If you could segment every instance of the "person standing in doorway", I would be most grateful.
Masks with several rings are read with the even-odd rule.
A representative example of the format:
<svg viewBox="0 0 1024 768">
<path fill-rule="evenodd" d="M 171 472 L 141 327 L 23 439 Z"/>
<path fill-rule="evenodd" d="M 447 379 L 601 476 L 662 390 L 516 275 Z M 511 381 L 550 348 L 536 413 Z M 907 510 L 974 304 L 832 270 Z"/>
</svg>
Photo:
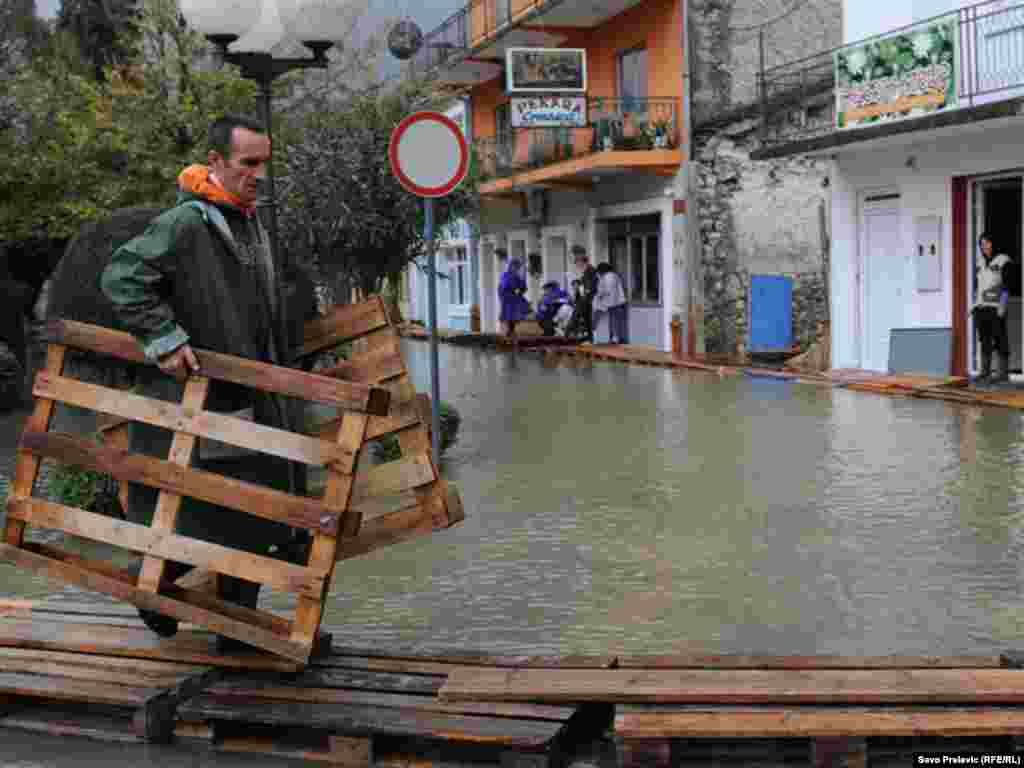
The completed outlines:
<svg viewBox="0 0 1024 768">
<path fill-rule="evenodd" d="M 515 330 L 517 323 L 526 319 L 529 313 L 529 303 L 525 297 L 527 286 L 526 281 L 521 272 L 523 262 L 514 257 L 509 259 L 507 268 L 501 277 L 498 290 L 501 307 L 499 320 L 504 324 L 505 332 L 514 345 L 517 341 Z"/>
<path fill-rule="evenodd" d="M 982 257 L 976 261 L 976 293 L 972 311 L 981 349 L 981 370 L 977 381 L 1004 382 L 1008 380 L 1009 350 L 1006 316 L 1008 296 L 1004 282 L 1005 268 L 1012 262 L 1006 254 L 995 254 L 991 236 L 986 232 L 978 238 Z M 994 378 L 992 374 L 992 354 L 994 350 L 998 356 L 998 366 Z"/>
<path fill-rule="evenodd" d="M 572 251 L 576 268 L 580 275 L 581 290 L 578 310 L 583 321 L 583 337 L 585 341 L 593 342 L 593 304 L 598 284 L 598 276 L 596 271 L 590 263 L 585 249 L 579 245 L 573 245 Z"/>
<path fill-rule="evenodd" d="M 600 314 L 606 314 L 609 328 L 608 335 L 610 343 L 617 344 L 628 344 L 626 327 L 627 313 L 626 297 L 621 279 L 608 262 L 602 262 L 596 269 L 599 279 L 594 305 L 595 319 L 595 329 L 598 325 L 597 318 Z"/>
</svg>

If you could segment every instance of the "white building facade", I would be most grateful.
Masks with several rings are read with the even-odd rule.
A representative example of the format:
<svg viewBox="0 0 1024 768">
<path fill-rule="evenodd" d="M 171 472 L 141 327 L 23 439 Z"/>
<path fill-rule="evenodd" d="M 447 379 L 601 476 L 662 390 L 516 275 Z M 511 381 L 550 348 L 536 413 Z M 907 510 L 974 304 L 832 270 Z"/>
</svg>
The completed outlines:
<svg viewBox="0 0 1024 768">
<path fill-rule="evenodd" d="M 1019 142 L 1024 123 L 1024 8 L 1002 0 L 978 4 L 958 3 L 953 0 L 894 0 L 888 4 L 894 17 L 920 24 L 935 14 L 950 11 L 957 37 L 957 105 L 923 115 L 833 131 L 829 135 L 764 152 L 763 157 L 803 154 L 831 159 L 831 335 L 832 367 L 887 372 L 905 371 L 908 359 L 932 372 L 972 375 L 980 363 L 970 307 L 974 300 L 974 273 L 980 255 L 978 236 L 989 231 L 996 249 L 1020 264 L 1024 218 L 1024 167 Z M 1021 370 L 1022 313 L 1019 287 L 1012 290 L 1008 318 L 1011 372 Z M 846 29 L 880 33 L 875 3 L 846 3 Z M 927 339 L 934 345 L 930 357 L 911 346 L 898 346 L 899 339 Z"/>
</svg>

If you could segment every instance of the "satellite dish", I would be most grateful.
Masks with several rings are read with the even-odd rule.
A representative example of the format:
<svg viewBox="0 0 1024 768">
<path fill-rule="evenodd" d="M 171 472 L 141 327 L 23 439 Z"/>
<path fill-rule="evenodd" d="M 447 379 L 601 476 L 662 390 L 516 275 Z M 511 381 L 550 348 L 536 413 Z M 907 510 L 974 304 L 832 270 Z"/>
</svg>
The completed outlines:
<svg viewBox="0 0 1024 768">
<path fill-rule="evenodd" d="M 423 34 L 419 26 L 410 19 L 404 19 L 393 26 L 388 35 L 387 41 L 389 50 L 394 57 L 403 61 L 410 59 L 423 47 Z"/>
</svg>

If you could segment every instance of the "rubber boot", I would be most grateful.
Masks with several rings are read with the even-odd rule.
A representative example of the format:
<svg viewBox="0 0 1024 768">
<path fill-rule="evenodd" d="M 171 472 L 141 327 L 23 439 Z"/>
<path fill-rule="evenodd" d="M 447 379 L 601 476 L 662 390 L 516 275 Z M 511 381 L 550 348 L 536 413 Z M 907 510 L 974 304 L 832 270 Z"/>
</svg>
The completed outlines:
<svg viewBox="0 0 1024 768">
<path fill-rule="evenodd" d="M 974 383 L 983 384 L 987 382 L 991 376 L 992 351 L 982 351 L 981 356 L 981 373 L 975 378 Z"/>
<path fill-rule="evenodd" d="M 221 575 L 220 580 L 220 598 L 225 600 L 250 609 L 256 609 L 261 585 L 238 578 Z M 260 649 L 231 637 L 221 635 L 217 635 L 215 643 L 216 652 L 220 654 L 228 654 L 240 652 L 259 652 Z"/>
<path fill-rule="evenodd" d="M 1004 383 L 1009 381 L 1009 374 L 1008 367 L 1009 363 L 1007 354 L 997 354 L 997 367 L 995 375 L 992 379 L 992 383 Z"/>
<path fill-rule="evenodd" d="M 178 619 L 138 607 L 139 616 L 149 629 L 161 637 L 168 638 L 177 634 L 179 624 Z M 193 569 L 193 566 L 175 561 L 169 561 L 165 563 L 164 581 L 172 583 Z"/>
</svg>

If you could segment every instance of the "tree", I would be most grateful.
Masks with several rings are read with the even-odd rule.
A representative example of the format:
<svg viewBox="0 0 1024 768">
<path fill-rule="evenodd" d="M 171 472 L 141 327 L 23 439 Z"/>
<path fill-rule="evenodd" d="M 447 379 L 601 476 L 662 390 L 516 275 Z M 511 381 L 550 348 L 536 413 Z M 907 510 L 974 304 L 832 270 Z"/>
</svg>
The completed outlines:
<svg viewBox="0 0 1024 768">
<path fill-rule="evenodd" d="M 213 72 L 199 68 L 206 43 L 198 34 L 180 25 L 175 0 L 149 0 L 139 20 L 137 44 L 131 62 L 107 68 L 103 83 L 95 80 L 72 35 L 66 31 L 55 32 L 47 46 L 5 83 L 17 119 L 0 126 L 0 244 L 34 239 L 65 240 L 73 236 L 83 224 L 103 218 L 119 208 L 137 205 L 169 206 L 176 197 L 176 177 L 184 165 L 205 159 L 204 131 L 214 116 L 228 112 L 256 113 L 255 87 L 230 67 Z"/>
<path fill-rule="evenodd" d="M 310 115 L 304 125 L 301 139 L 288 147 L 281 188 L 286 205 L 282 218 L 283 240 L 328 272 L 340 275 L 365 294 L 381 293 L 385 280 L 394 288 L 407 266 L 425 254 L 423 201 L 403 189 L 390 171 L 387 150 L 392 131 L 403 117 L 417 110 L 442 108 L 445 104 L 425 82 L 411 82 L 394 87 L 374 86 L 355 94 L 338 111 Z M 435 230 L 439 232 L 455 219 L 475 211 L 476 175 L 474 163 L 466 181 L 436 207 Z"/>
<path fill-rule="evenodd" d="M 137 0 L 62 0 L 57 17 L 57 29 L 69 31 L 77 43 L 83 58 L 90 64 L 93 77 L 98 81 L 104 81 L 106 68 L 128 61 L 132 57 L 136 32 L 135 25 L 140 14 Z"/>
</svg>

